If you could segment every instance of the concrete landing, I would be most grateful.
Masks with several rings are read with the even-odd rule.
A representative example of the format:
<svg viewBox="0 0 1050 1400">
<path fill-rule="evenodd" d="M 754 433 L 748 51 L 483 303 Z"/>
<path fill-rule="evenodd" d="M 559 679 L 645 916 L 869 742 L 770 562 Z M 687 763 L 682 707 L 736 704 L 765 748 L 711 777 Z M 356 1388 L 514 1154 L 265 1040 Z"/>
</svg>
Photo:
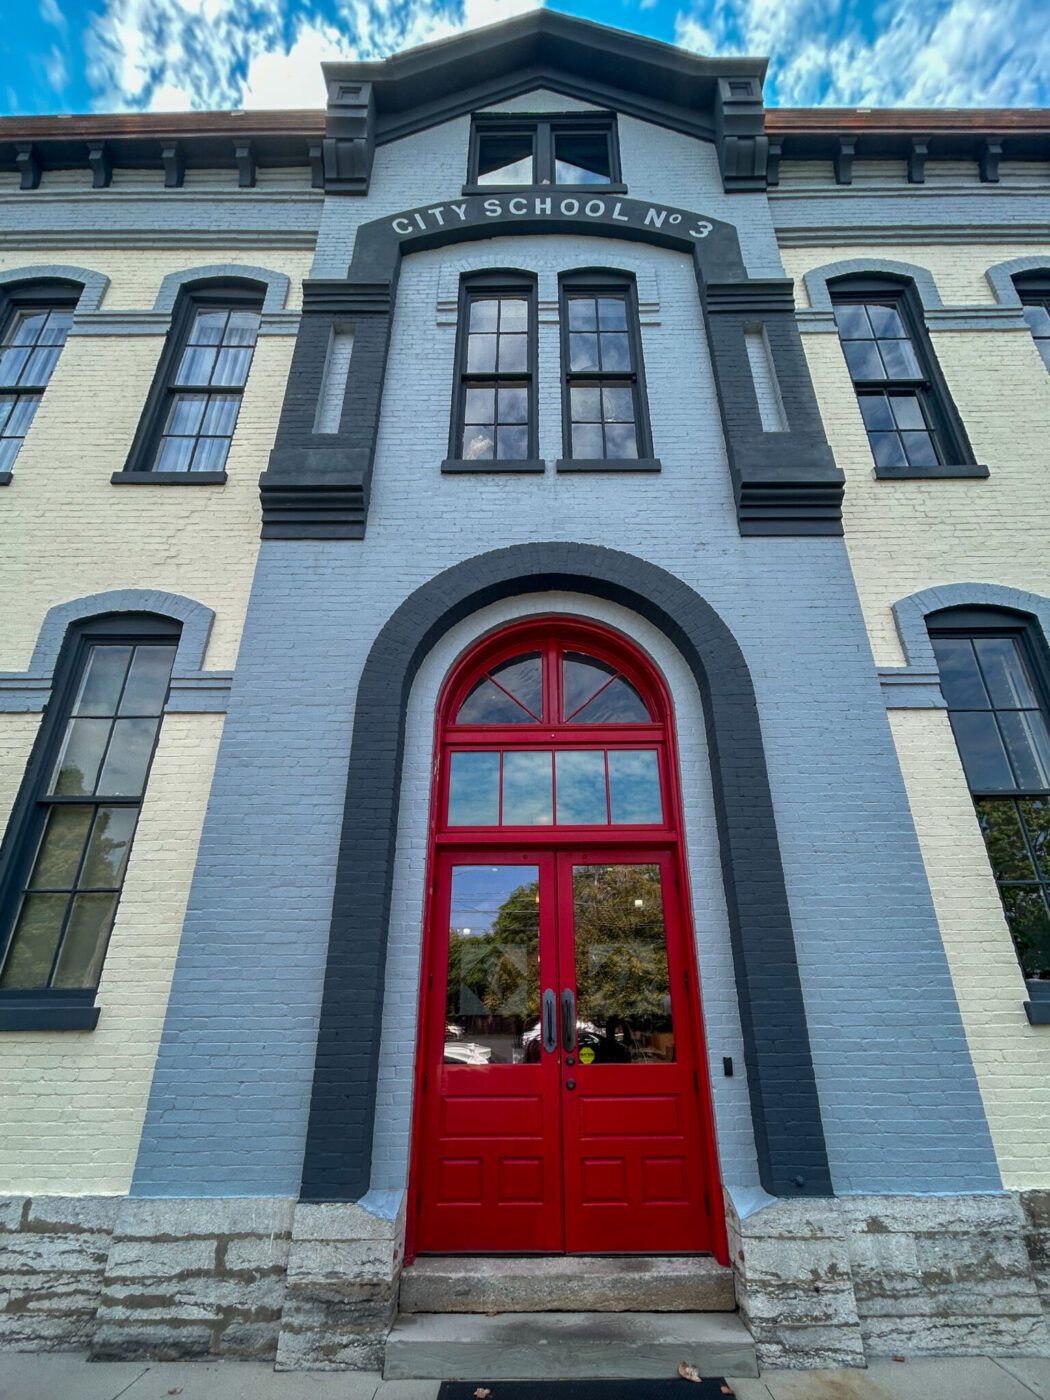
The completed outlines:
<svg viewBox="0 0 1050 1400">
<path fill-rule="evenodd" d="M 399 1315 L 387 1342 L 384 1377 L 393 1380 L 448 1378 L 496 1380 L 517 1379 L 632 1378 L 673 1377 L 681 1361 L 696 1366 L 701 1375 L 758 1376 L 755 1350 L 750 1334 L 736 1315 L 699 1313 L 518 1312 L 495 1316 L 455 1313 Z"/>
<path fill-rule="evenodd" d="M 461 1256 L 419 1258 L 401 1273 L 400 1311 L 404 1313 L 575 1312 L 732 1312 L 736 1306 L 732 1271 L 705 1257 L 612 1257 L 586 1256 L 482 1258 Z"/>
</svg>

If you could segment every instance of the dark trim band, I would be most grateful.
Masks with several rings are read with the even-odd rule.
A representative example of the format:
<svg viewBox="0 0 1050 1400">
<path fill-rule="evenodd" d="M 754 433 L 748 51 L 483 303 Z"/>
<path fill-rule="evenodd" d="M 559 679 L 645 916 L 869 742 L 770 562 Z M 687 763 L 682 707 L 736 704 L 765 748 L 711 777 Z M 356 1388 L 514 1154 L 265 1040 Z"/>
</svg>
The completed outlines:
<svg viewBox="0 0 1050 1400">
<path fill-rule="evenodd" d="M 648 619 L 678 648 L 693 672 L 702 696 L 761 1185 L 777 1196 L 828 1195 L 832 1187 L 796 954 L 753 684 L 739 645 L 714 609 L 684 582 L 656 566 L 620 551 L 573 543 L 516 545 L 466 560 L 423 585 L 394 612 L 372 645 L 358 689 L 301 1189 L 302 1200 L 355 1201 L 369 1190 L 391 891 L 397 834 L 406 709 L 415 672 L 438 640 L 463 618 L 506 597 L 560 589 L 613 600 Z"/>
</svg>

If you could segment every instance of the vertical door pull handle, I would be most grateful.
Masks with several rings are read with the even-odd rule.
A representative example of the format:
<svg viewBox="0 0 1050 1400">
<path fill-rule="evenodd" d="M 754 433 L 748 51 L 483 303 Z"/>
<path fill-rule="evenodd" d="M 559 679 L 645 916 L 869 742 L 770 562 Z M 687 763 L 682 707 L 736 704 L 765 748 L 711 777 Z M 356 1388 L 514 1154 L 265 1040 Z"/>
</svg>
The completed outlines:
<svg viewBox="0 0 1050 1400">
<path fill-rule="evenodd" d="M 571 989 L 565 988 L 562 993 L 561 1003 L 562 1017 L 562 1043 L 564 1052 L 571 1052 L 575 1049 L 576 1039 L 576 1017 L 575 996 Z"/>
<path fill-rule="evenodd" d="M 543 1049 L 549 1053 L 554 1053 L 557 1049 L 556 1006 L 556 997 L 553 989 L 546 989 L 543 994 Z"/>
</svg>

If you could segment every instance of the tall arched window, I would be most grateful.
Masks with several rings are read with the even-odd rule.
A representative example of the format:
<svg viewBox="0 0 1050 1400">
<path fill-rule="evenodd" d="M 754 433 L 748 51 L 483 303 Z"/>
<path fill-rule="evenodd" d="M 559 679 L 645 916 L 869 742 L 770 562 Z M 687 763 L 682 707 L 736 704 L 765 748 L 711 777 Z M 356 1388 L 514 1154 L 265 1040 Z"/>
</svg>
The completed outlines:
<svg viewBox="0 0 1050 1400">
<path fill-rule="evenodd" d="M 78 283 L 57 279 L 49 279 L 12 285 L 0 290 L 0 477 L 10 473 L 65 343 L 82 289 Z"/>
<path fill-rule="evenodd" d="M 70 629 L 56 667 L 52 696 L 11 819 L 0 857 L 0 1028 L 91 1028 L 99 1016 L 94 1000 L 161 725 L 181 626 L 177 622 L 147 614 L 113 614 L 83 621 Z"/>
<path fill-rule="evenodd" d="M 1046 367 L 1050 371 L 1050 267 L 1044 270 L 1016 274 L 1012 280 L 1022 304 L 1024 316 L 1031 330 L 1033 338 Z"/>
<path fill-rule="evenodd" d="M 839 337 L 853 383 L 875 465 L 875 476 L 897 477 L 950 474 L 945 469 L 973 463 L 973 457 L 963 426 L 948 392 L 927 333 L 921 305 L 912 282 L 887 275 L 841 277 L 829 283 Z"/>
<path fill-rule="evenodd" d="M 722 1248 L 712 1123 L 681 850 L 670 699 L 651 663 L 626 639 L 597 625 L 561 618 L 519 624 L 482 643 L 453 671 L 441 700 L 423 1001 L 411 1248 L 424 1251 L 687 1252 Z"/>
<path fill-rule="evenodd" d="M 1046 646 L 1033 620 L 1000 608 L 948 608 L 927 618 L 949 716 L 1022 970 L 1027 979 L 1046 984 L 1050 977 L 1050 699 L 1047 688 Z"/>
</svg>

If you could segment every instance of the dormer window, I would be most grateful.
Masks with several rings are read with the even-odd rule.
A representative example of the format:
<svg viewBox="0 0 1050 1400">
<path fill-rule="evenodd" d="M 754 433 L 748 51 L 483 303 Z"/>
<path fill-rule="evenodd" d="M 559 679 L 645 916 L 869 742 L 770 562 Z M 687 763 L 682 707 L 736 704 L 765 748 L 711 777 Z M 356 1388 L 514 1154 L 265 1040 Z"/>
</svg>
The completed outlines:
<svg viewBox="0 0 1050 1400">
<path fill-rule="evenodd" d="M 622 190 L 615 114 L 575 113 L 555 116 L 520 116 L 516 114 L 490 114 L 474 118 L 466 193 L 539 186 L 579 189 L 597 187 Z"/>
</svg>

